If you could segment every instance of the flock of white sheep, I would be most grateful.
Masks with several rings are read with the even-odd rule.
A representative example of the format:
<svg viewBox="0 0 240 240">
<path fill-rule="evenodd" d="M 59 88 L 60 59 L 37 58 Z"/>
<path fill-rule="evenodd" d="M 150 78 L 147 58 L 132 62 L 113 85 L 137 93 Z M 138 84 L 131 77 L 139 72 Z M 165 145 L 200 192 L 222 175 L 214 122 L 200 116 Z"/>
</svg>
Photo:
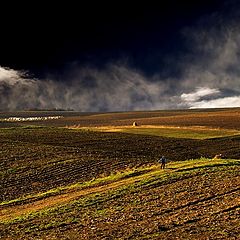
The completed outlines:
<svg viewBox="0 0 240 240">
<path fill-rule="evenodd" d="M 52 120 L 58 119 L 64 117 L 62 116 L 48 116 L 46 117 L 12 117 L 1 119 L 0 120 L 0 121 L 9 122 L 15 122 L 30 121 L 37 121 Z"/>
</svg>

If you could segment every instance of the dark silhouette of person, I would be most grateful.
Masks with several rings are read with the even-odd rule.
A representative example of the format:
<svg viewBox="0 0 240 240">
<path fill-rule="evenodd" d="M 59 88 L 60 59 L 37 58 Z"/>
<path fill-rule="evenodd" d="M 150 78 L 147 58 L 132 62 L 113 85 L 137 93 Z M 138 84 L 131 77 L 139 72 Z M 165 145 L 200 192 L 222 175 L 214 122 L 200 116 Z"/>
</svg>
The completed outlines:
<svg viewBox="0 0 240 240">
<path fill-rule="evenodd" d="M 161 164 L 161 169 L 164 169 L 166 165 L 166 158 L 163 156 L 162 156 L 159 161 Z"/>
</svg>

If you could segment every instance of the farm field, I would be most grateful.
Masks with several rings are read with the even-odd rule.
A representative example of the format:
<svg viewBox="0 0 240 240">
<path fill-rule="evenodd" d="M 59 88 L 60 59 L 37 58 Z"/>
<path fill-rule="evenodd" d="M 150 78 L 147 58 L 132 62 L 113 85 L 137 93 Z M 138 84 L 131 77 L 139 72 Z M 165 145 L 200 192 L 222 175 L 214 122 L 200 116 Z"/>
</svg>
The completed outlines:
<svg viewBox="0 0 240 240">
<path fill-rule="evenodd" d="M 163 239 L 239 239 L 240 177 L 239 171 L 240 147 L 240 109 L 213 109 L 211 110 L 191 110 L 115 113 L 82 113 L 58 111 L 54 112 L 32 112 L 0 113 L 0 239 Z M 157 161 L 162 154 L 168 158 L 167 169 L 161 170 Z M 7 121 L 9 117 L 27 118 L 32 117 L 34 121 Z M 218 153 L 223 154 L 223 159 L 211 160 Z M 134 121 L 138 123 L 138 127 L 131 127 Z M 47 118 L 53 116 L 61 116 L 61 118 Z M 39 117 L 46 117 L 40 122 Z"/>
<path fill-rule="evenodd" d="M 157 165 L 125 171 L 108 177 L 96 179 L 84 184 L 77 184 L 55 189 L 44 193 L 32 195 L 12 201 L 2 203 L 0 212 L 1 228 L 2 237 L 13 239 L 32 239 L 40 237 L 44 239 L 157 239 L 165 238 L 172 239 L 209 239 L 237 239 L 239 235 L 239 212 L 240 208 L 239 199 L 239 173 L 240 164 L 239 160 L 216 160 L 202 159 L 170 163 L 167 169 L 161 170 Z"/>
<path fill-rule="evenodd" d="M 34 121 L 30 123 L 36 125 L 62 127 L 69 127 L 74 125 L 82 127 L 116 126 L 131 126 L 133 122 L 137 122 L 139 125 L 172 126 L 181 126 L 179 127 L 188 126 L 203 126 L 212 128 L 231 129 L 240 130 L 240 108 L 234 108 L 230 109 L 205 109 L 183 110 L 168 110 L 144 112 L 128 112 L 106 113 L 85 113 L 77 112 L 57 111 L 53 112 L 49 111 L 45 112 L 38 111 L 38 112 L 31 111 L 27 112 L 4 112 L 0 113 L 0 127 L 23 126 L 30 124 L 27 122 L 3 122 L 2 119 L 15 116 L 18 117 L 30 117 L 28 116 L 36 117 L 45 116 L 43 117 L 52 116 L 62 116 L 63 118 L 55 120 L 41 121 Z"/>
<path fill-rule="evenodd" d="M 145 126 L 128 127 L 130 126 L 108 127 L 101 127 L 83 128 L 75 127 L 77 128 L 72 127 L 72 129 L 85 129 L 93 131 L 112 132 L 120 132 L 133 134 L 137 134 L 157 136 L 165 137 L 178 138 L 201 139 L 205 139 L 225 137 L 229 136 L 240 135 L 240 131 L 236 130 L 228 129 L 223 129 L 203 127 L 181 127 L 165 126 L 161 126 L 143 125 Z"/>
</svg>

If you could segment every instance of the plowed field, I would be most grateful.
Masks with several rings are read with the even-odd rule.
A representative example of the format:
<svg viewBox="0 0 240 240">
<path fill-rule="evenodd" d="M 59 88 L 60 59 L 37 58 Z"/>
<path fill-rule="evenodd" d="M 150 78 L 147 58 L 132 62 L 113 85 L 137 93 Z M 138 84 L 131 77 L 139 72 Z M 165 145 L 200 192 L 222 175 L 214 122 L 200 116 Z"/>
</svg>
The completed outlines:
<svg viewBox="0 0 240 240">
<path fill-rule="evenodd" d="M 0 120 L 0 239 L 173 239 L 239 239 L 239 204 L 240 200 L 239 187 L 240 183 L 239 172 L 240 146 L 240 109 L 216 109 L 214 110 L 198 110 L 114 113 L 88 113 L 62 112 L 63 118 L 52 120 L 24 122 L 11 122 Z M 59 116 L 59 112 L 24 112 L 16 113 L 0 113 L 1 119 L 15 116 L 24 117 Z M 157 161 L 164 154 L 167 159 L 167 169 L 161 170 Z M 223 159 L 211 160 L 218 153 L 223 154 Z M 138 123 L 139 127 L 131 127 L 134 121 Z"/>
</svg>

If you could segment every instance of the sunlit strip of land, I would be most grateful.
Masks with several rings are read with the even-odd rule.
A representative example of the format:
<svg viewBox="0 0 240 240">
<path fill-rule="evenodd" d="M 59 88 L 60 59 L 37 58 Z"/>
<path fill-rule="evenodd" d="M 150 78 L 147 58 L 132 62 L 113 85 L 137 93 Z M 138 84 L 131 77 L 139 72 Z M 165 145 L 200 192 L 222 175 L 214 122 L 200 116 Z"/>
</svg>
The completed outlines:
<svg viewBox="0 0 240 240">
<path fill-rule="evenodd" d="M 236 135 L 240 135 L 240 131 L 230 129 L 212 128 L 204 126 L 193 126 L 189 127 L 171 126 L 152 125 L 132 126 L 115 126 L 93 127 L 80 127 L 76 125 L 68 128 L 77 129 L 94 131 L 111 132 L 120 132 L 132 134 L 138 134 L 158 136 L 165 137 L 184 138 L 197 139 L 203 139 L 216 138 L 232 136 Z"/>
</svg>

